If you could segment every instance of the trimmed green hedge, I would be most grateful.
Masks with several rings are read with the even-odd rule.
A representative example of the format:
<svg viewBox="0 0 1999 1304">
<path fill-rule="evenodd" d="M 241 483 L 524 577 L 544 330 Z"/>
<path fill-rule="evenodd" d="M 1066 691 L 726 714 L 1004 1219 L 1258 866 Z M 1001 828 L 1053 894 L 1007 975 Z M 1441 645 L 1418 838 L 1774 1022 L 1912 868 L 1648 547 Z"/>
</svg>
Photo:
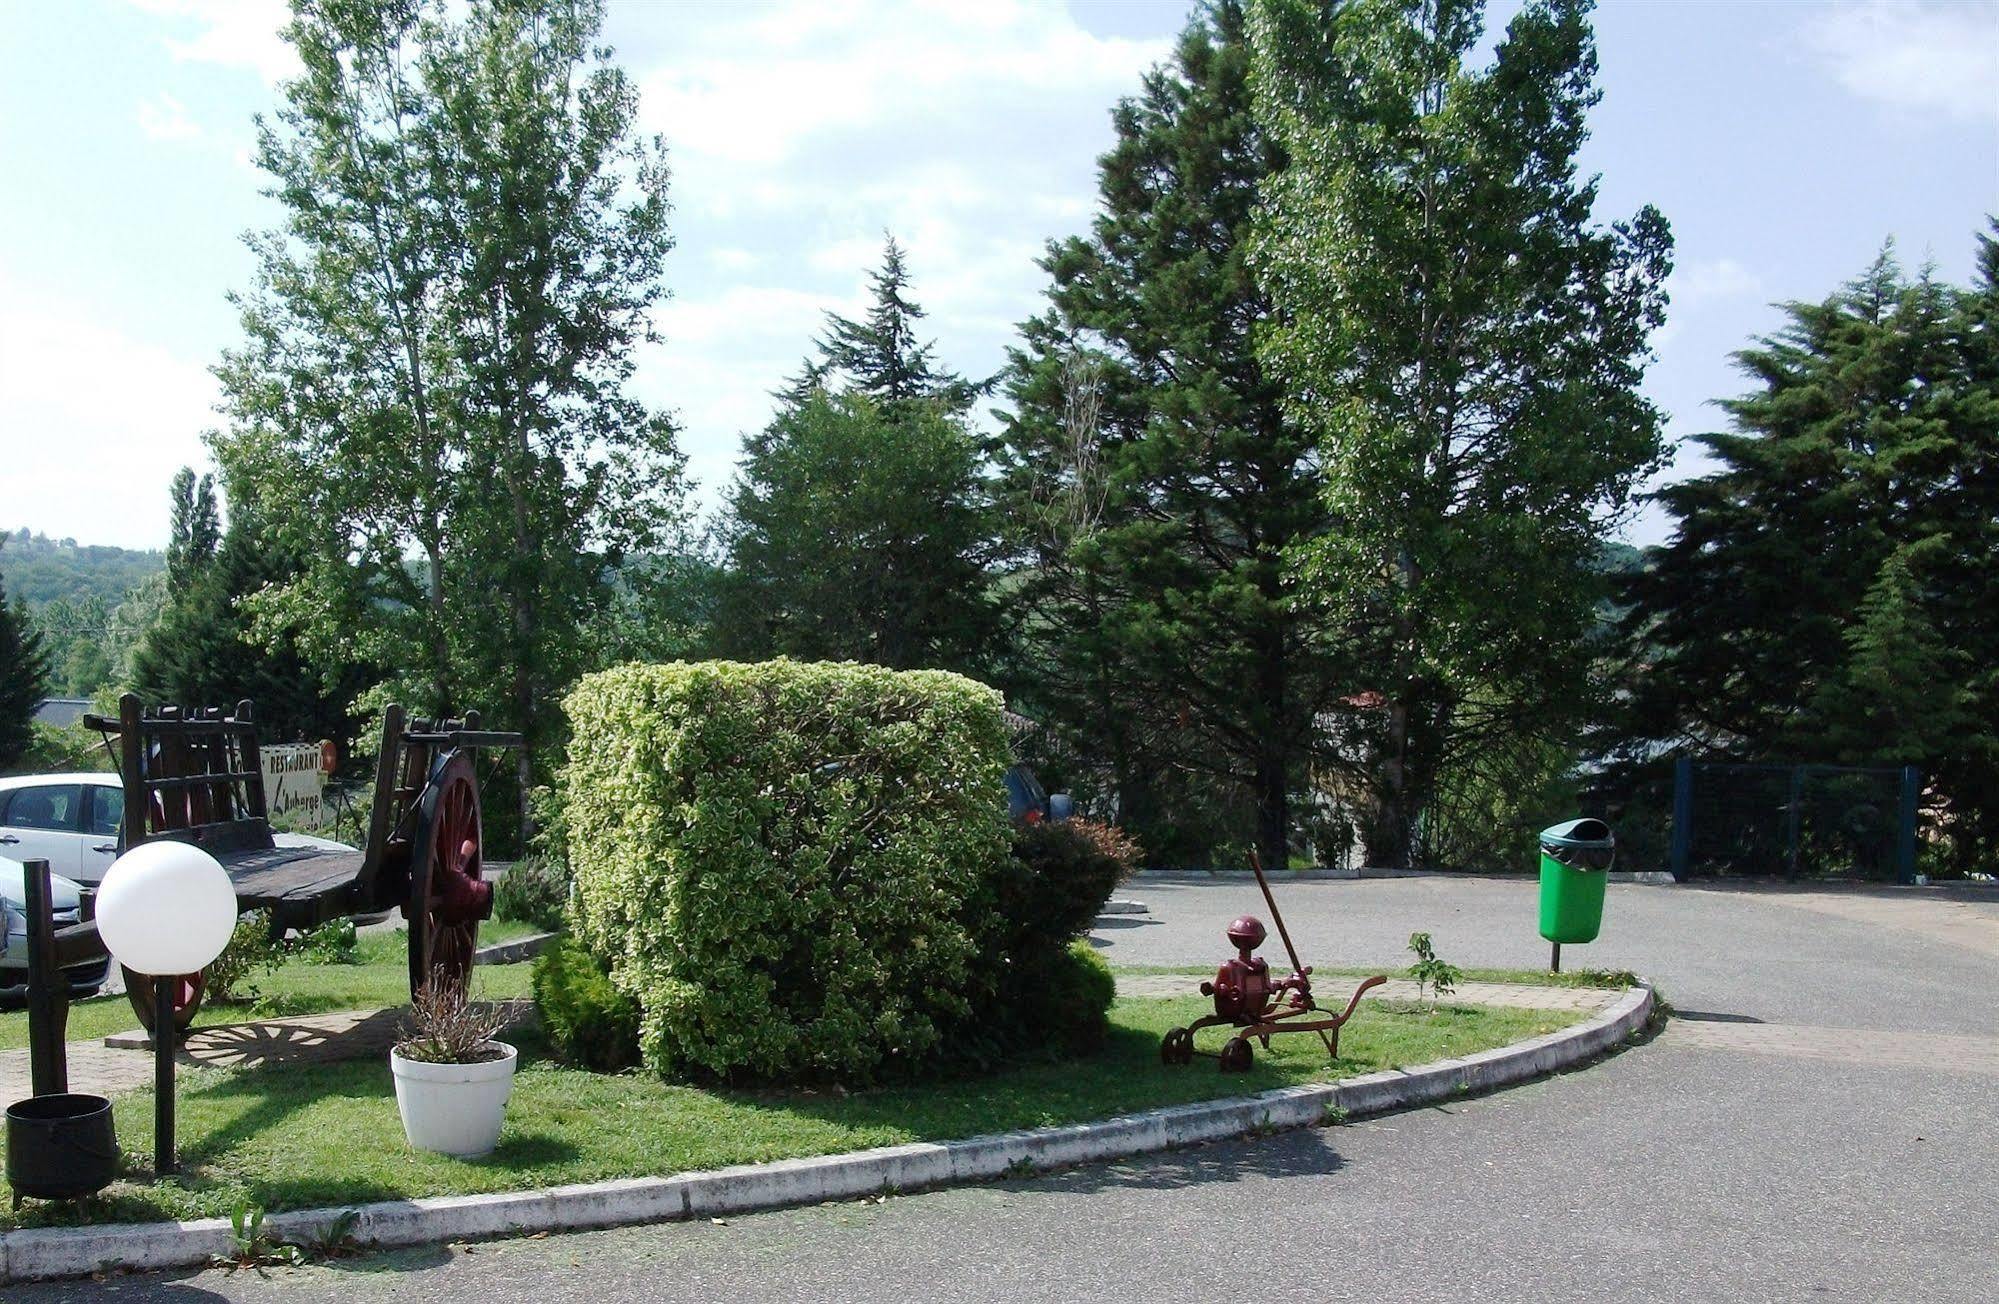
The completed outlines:
<svg viewBox="0 0 1999 1304">
<path fill-rule="evenodd" d="M 783 661 L 623 666 L 584 678 L 566 700 L 573 738 L 559 784 L 576 878 L 577 936 L 642 1008 L 640 1044 L 646 1066 L 658 1072 L 698 1071 L 733 1079 L 867 1081 L 900 1076 L 936 1059 L 993 994 L 992 966 L 976 962 L 1000 881 L 1011 862 L 1002 776 L 1009 757 L 999 695 L 952 673 Z"/>
</svg>

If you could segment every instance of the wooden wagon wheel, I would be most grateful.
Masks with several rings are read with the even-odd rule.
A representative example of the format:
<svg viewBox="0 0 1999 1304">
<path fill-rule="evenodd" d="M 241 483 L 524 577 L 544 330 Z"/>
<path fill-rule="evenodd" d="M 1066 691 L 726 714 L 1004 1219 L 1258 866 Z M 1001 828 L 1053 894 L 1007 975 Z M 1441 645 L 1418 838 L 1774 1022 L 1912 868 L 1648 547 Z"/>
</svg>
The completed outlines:
<svg viewBox="0 0 1999 1304">
<path fill-rule="evenodd" d="M 173 996 L 173 1021 L 177 1037 L 183 1038 L 203 1000 L 206 977 L 204 971 L 175 977 Z M 153 978 L 135 972 L 121 965 L 121 972 L 128 1001 L 134 1010 L 144 1031 L 150 1036 L 154 1030 Z"/>
<path fill-rule="evenodd" d="M 447 980 L 462 986 L 468 982 L 473 962 L 479 921 L 490 914 L 492 887 L 482 879 L 483 864 L 480 807 L 475 767 L 471 754 L 454 750 L 441 754 L 432 765 L 421 801 L 410 866 L 410 894 L 404 908 L 408 924 L 409 976 L 413 998 L 440 966 Z"/>
</svg>

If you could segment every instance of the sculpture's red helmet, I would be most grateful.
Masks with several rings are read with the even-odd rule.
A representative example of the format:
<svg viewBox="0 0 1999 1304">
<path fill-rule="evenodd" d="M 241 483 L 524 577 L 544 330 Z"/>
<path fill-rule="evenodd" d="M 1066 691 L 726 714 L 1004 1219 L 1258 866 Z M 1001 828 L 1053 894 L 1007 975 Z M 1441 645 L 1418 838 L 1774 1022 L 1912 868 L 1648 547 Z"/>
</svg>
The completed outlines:
<svg viewBox="0 0 1999 1304">
<path fill-rule="evenodd" d="M 1245 915 L 1236 918 L 1227 928 L 1226 935 L 1232 944 L 1240 948 L 1254 949 L 1262 944 L 1267 936 L 1267 931 L 1260 920 L 1252 916 Z"/>
</svg>

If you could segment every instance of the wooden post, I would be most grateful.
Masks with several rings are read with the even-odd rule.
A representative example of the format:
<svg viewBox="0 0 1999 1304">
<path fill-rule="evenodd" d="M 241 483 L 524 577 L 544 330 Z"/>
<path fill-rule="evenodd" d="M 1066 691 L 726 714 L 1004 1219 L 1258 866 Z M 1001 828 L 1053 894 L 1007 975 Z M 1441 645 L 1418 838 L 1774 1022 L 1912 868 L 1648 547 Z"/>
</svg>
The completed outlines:
<svg viewBox="0 0 1999 1304">
<path fill-rule="evenodd" d="M 68 993 L 56 956 L 49 861 L 35 858 L 24 863 L 24 888 L 28 935 L 28 1010 L 31 1088 L 35 1096 L 67 1093 L 65 1028 L 68 1010 Z"/>
</svg>

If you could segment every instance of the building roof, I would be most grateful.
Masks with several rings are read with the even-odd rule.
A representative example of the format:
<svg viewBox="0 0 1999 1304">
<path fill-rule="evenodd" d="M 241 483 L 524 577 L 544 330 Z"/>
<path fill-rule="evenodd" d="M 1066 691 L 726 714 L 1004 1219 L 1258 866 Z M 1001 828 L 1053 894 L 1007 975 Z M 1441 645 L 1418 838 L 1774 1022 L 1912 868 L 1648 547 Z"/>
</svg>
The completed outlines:
<svg viewBox="0 0 1999 1304">
<path fill-rule="evenodd" d="M 65 698 L 44 698 L 35 706 L 32 718 L 35 723 L 58 727 L 68 727 L 79 724 L 84 714 L 90 710 L 92 703 L 89 699 Z"/>
</svg>

